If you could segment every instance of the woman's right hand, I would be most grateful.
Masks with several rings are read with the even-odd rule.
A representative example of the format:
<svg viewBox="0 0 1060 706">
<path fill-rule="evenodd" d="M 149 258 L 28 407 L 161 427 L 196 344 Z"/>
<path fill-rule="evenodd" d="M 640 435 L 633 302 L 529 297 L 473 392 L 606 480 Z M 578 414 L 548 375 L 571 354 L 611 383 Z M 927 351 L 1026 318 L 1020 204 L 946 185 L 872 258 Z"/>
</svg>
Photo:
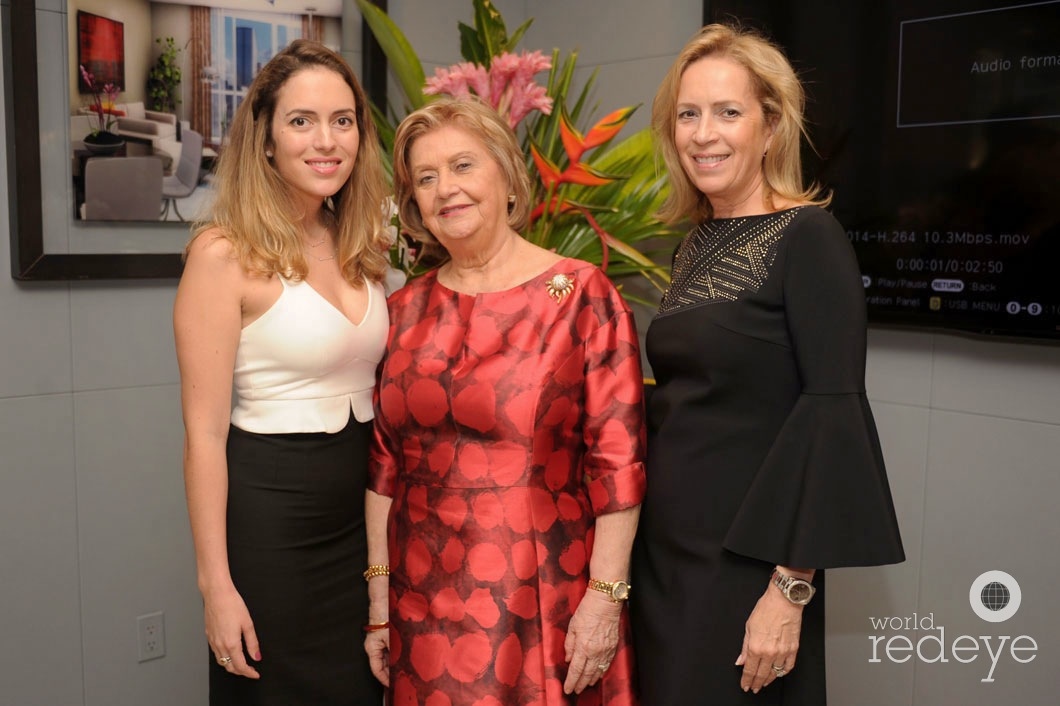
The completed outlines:
<svg viewBox="0 0 1060 706">
<path fill-rule="evenodd" d="M 389 687 L 389 629 L 381 629 L 368 632 L 366 636 L 364 646 L 369 659 L 371 671 L 383 685 Z"/>
<path fill-rule="evenodd" d="M 205 598 L 205 622 L 207 638 L 215 659 L 230 673 L 253 679 L 260 679 L 260 674 L 247 661 L 245 655 L 249 654 L 255 662 L 261 660 L 260 648 L 249 612 L 244 601 L 233 585 L 229 588 L 215 592 Z"/>
</svg>

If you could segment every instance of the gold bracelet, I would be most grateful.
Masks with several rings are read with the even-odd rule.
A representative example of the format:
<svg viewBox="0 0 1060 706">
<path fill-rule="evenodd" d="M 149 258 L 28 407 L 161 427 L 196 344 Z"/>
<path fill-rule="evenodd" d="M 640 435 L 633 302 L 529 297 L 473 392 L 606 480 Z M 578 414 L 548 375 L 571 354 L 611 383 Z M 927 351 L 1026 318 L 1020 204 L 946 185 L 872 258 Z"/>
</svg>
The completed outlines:
<svg viewBox="0 0 1060 706">
<path fill-rule="evenodd" d="M 389 565 L 369 565 L 366 571 L 363 572 L 363 576 L 366 581 L 378 576 L 389 576 L 390 572 L 390 568 Z"/>
<path fill-rule="evenodd" d="M 390 624 L 389 621 L 383 621 L 385 622 L 374 624 L 370 623 L 364 626 L 364 632 L 372 632 L 389 628 Z"/>
</svg>

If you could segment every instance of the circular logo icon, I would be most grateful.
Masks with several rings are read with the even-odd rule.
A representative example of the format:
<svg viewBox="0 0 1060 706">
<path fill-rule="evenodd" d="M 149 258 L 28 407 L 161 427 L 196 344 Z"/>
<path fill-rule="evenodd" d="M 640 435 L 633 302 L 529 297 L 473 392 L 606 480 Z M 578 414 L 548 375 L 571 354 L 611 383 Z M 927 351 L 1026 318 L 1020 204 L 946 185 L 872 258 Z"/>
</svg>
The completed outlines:
<svg viewBox="0 0 1060 706">
<path fill-rule="evenodd" d="M 969 602 L 975 614 L 986 622 L 1003 622 L 1014 616 L 1020 606 L 1022 594 L 1018 582 L 1008 573 L 997 570 L 991 570 L 983 573 L 974 580 L 969 591 Z"/>
</svg>

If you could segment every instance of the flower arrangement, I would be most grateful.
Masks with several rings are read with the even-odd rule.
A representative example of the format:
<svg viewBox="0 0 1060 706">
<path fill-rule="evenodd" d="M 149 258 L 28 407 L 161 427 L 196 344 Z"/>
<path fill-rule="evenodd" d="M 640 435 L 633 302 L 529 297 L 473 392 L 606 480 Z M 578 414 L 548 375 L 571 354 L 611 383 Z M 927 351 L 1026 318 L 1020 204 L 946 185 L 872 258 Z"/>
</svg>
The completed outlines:
<svg viewBox="0 0 1060 706">
<path fill-rule="evenodd" d="M 98 138 L 105 133 L 109 133 L 115 122 L 116 116 L 124 116 L 125 112 L 116 108 L 116 100 L 119 90 L 113 83 L 107 83 L 101 86 L 97 85 L 93 74 L 88 71 L 84 65 L 79 65 L 82 78 L 92 94 L 92 102 L 87 108 L 96 115 L 95 120 L 96 124 L 90 132 L 91 137 Z"/>
<path fill-rule="evenodd" d="M 528 53 L 524 50 L 521 55 L 505 52 L 492 58 L 489 68 L 470 62 L 460 63 L 448 69 L 437 68 L 435 77 L 427 79 L 424 93 L 431 95 L 445 94 L 459 98 L 474 94 L 489 102 L 506 120 L 513 130 L 533 109 L 547 115 L 551 113 L 554 100 L 547 95 L 546 88 L 534 82 L 534 75 L 551 67 L 551 61 L 539 51 Z"/>
<path fill-rule="evenodd" d="M 589 100 L 596 72 L 575 95 L 572 87 L 577 55 L 573 51 L 562 59 L 557 48 L 550 57 L 539 51 L 516 51 L 516 47 L 534 19 L 527 20 L 509 36 L 504 20 L 490 0 L 473 0 L 474 27 L 458 22 L 462 62 L 436 71 L 432 78 L 425 77 L 422 65 L 405 36 L 386 14 L 367 0 L 356 0 L 363 17 L 378 41 L 403 92 L 403 115 L 424 105 L 436 95 L 463 97 L 474 94 L 489 102 L 512 126 L 522 143 L 535 190 L 531 226 L 523 235 L 530 241 L 564 255 L 596 263 L 614 279 L 637 273 L 661 292 L 670 281 L 666 270 L 657 264 L 651 246 L 668 253 L 680 232 L 654 218 L 664 196 L 665 174 L 656 168 L 650 132 L 645 128 L 619 142 L 618 136 L 638 106 L 615 109 L 587 127 L 578 127 L 592 116 Z M 390 106 L 373 106 L 373 114 L 387 153 L 392 152 L 394 134 L 400 115 Z M 401 235 L 393 251 L 394 265 L 415 276 L 422 268 L 415 244 Z M 534 77 L 548 70 L 547 83 L 538 85 Z M 624 288 L 624 296 L 634 301 L 647 301 Z"/>
</svg>

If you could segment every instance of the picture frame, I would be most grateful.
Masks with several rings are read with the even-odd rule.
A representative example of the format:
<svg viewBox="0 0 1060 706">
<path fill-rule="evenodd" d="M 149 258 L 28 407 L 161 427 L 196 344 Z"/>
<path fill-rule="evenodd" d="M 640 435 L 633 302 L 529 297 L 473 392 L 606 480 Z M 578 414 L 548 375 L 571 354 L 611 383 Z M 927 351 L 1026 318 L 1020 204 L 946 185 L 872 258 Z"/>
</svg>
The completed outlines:
<svg viewBox="0 0 1060 706">
<path fill-rule="evenodd" d="M 81 253 L 47 252 L 45 246 L 44 190 L 42 183 L 41 130 L 38 85 L 38 58 L 37 11 L 34 2 L 5 3 L 2 7 L 3 16 L 4 80 L 7 146 L 12 277 L 21 281 L 48 280 L 178 278 L 183 267 L 180 252 L 156 253 Z M 168 228 L 163 223 L 156 228 Z"/>
<path fill-rule="evenodd" d="M 78 65 L 84 67 L 100 86 L 110 84 L 122 92 L 126 89 L 125 78 L 124 23 L 84 11 L 77 10 L 77 37 Z M 92 91 L 83 78 L 78 76 L 79 93 L 86 94 Z"/>
<path fill-rule="evenodd" d="M 46 47 L 62 46 L 67 41 L 66 12 L 38 8 L 33 0 L 0 0 L 2 17 L 3 81 L 6 133 L 11 277 L 21 282 L 93 280 L 178 279 L 183 269 L 182 251 L 189 235 L 187 222 L 73 222 L 68 145 L 64 139 L 68 97 L 66 53 L 60 56 Z M 385 61 L 374 39 L 363 46 L 364 70 L 379 91 L 385 84 Z M 370 31 L 364 26 L 361 37 L 370 38 Z"/>
</svg>

